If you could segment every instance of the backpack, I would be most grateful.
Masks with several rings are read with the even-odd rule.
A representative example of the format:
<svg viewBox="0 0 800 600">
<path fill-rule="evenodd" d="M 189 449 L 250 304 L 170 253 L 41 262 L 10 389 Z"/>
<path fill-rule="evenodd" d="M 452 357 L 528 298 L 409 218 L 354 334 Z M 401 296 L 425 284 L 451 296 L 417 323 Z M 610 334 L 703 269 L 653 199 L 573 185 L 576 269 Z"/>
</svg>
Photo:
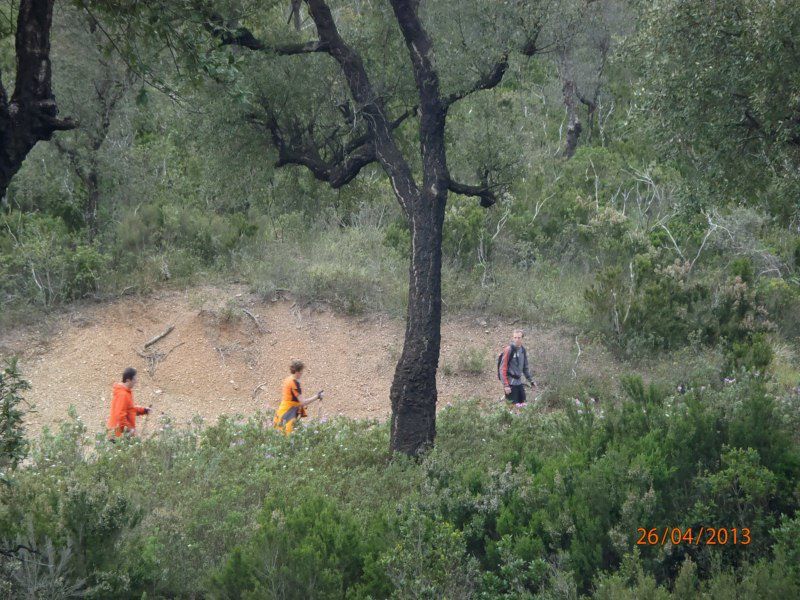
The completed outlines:
<svg viewBox="0 0 800 600">
<path fill-rule="evenodd" d="M 497 374 L 498 380 L 502 381 L 501 367 L 502 365 L 503 359 L 507 351 L 510 351 L 510 345 L 504 347 L 497 357 Z M 509 368 L 509 378 L 519 377 L 513 372 Z"/>
</svg>

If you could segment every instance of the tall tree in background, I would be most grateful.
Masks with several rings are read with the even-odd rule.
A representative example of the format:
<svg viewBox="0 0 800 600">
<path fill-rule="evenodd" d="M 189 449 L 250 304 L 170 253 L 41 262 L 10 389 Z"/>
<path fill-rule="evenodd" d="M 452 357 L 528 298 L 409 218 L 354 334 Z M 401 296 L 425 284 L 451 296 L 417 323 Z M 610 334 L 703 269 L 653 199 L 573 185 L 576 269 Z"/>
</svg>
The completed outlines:
<svg viewBox="0 0 800 600">
<path fill-rule="evenodd" d="M 731 0 L 724 2 L 709 2 L 705 0 L 669 0 L 656 3 L 643 3 L 639 32 L 630 47 L 631 62 L 641 79 L 636 89 L 644 112 L 668 156 L 694 168 L 694 174 L 734 201 L 762 201 L 781 222 L 795 226 L 800 225 L 800 123 L 800 6 L 795 0 Z"/>
<path fill-rule="evenodd" d="M 108 144 L 115 122 L 123 111 L 131 112 L 134 85 L 141 82 L 116 53 L 104 51 L 108 42 L 92 17 L 80 11 L 65 10 L 56 16 L 59 35 L 54 37 L 54 58 L 60 66 L 56 78 L 62 105 L 70 107 L 70 111 L 82 125 L 71 132 L 54 138 L 53 144 L 66 161 L 83 189 L 82 212 L 89 240 L 93 240 L 99 232 L 99 215 L 108 159 L 103 156 L 103 148 Z"/>
<path fill-rule="evenodd" d="M 511 54 L 535 55 L 542 16 L 537 2 L 501 2 L 488 8 L 482 3 L 468 3 L 455 10 L 445 2 L 422 3 L 412 0 L 390 0 L 388 7 L 372 4 L 361 7 L 321 0 L 306 0 L 305 7 L 317 33 L 309 40 L 310 31 L 286 27 L 286 3 L 268 3 L 236 15 L 235 6 L 221 2 L 193 3 L 191 17 L 186 15 L 186 3 L 95 2 L 116 23 L 122 39 L 131 40 L 142 34 L 168 43 L 180 53 L 197 42 L 198 30 L 187 32 L 192 23 L 201 23 L 205 34 L 219 46 L 239 49 L 220 62 L 209 55 L 208 48 L 189 50 L 187 54 L 218 82 L 225 79 L 228 63 L 249 71 L 248 81 L 262 82 L 242 92 L 251 107 L 249 119 L 264 129 L 277 153 L 276 166 L 298 165 L 307 168 L 317 179 L 337 189 L 352 181 L 365 168 L 375 163 L 383 170 L 410 226 L 411 236 L 408 307 L 404 345 L 391 386 L 391 450 L 414 455 L 432 444 L 435 436 L 436 380 L 440 351 L 442 243 L 445 208 L 449 192 L 477 197 L 483 207 L 492 206 L 498 193 L 488 173 L 477 167 L 475 184 L 455 180 L 447 167 L 446 125 L 449 109 L 472 94 L 498 86 L 508 70 Z M 262 62 L 240 55 L 244 48 L 253 52 Z M 417 120 L 415 136 L 402 127 Z M 292 2 L 293 18 L 298 18 L 300 7 Z M 430 32 L 441 35 L 441 42 L 435 45 Z M 339 27 L 349 27 L 350 43 Z M 276 22 L 285 32 L 276 33 Z"/>
<path fill-rule="evenodd" d="M 622 34 L 626 25 L 619 20 L 625 13 L 621 0 L 578 0 L 562 4 L 561 17 L 555 27 L 559 30 L 554 39 L 556 68 L 561 86 L 562 99 L 566 113 L 566 130 L 563 154 L 568 159 L 574 155 L 584 128 L 579 111 L 581 103 L 586 109 L 589 136 L 591 137 L 598 123 L 597 112 L 600 101 L 600 95 L 607 78 L 606 69 L 611 52 L 614 35 Z"/>
<path fill-rule="evenodd" d="M 56 131 L 73 129 L 76 125 L 71 119 L 58 119 L 58 111 L 51 87 L 50 36 L 54 0 L 22 0 L 19 5 L 15 33 L 16 67 L 15 87 L 10 101 L 4 86 L 0 80 L 0 197 L 4 196 L 10 181 L 20 168 L 27 155 L 38 142 L 49 140 Z"/>
</svg>

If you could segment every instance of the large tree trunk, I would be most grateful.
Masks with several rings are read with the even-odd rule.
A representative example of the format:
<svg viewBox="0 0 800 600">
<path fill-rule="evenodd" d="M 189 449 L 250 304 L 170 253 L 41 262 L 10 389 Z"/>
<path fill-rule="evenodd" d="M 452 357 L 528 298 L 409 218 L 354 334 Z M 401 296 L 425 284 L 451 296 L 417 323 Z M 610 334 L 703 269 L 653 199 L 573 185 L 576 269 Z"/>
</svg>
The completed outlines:
<svg viewBox="0 0 800 600">
<path fill-rule="evenodd" d="M 442 236 L 446 198 L 446 190 L 432 198 L 423 197 L 411 202 L 411 215 L 412 246 L 409 285 L 408 311 L 403 351 L 396 369 L 390 393 L 392 410 L 390 450 L 416 455 L 433 445 L 435 434 L 435 418 L 437 398 L 436 376 L 440 352 L 441 296 L 441 264 Z"/>
<path fill-rule="evenodd" d="M 75 124 L 71 120 L 58 120 L 56 103 L 51 91 L 50 32 L 52 21 L 53 0 L 21 0 L 19 7 L 15 43 L 17 67 L 15 89 L 10 102 L 0 81 L 0 196 L 4 196 L 10 181 L 20 168 L 27 155 L 38 141 L 49 140 L 55 131 L 74 128 Z"/>
</svg>

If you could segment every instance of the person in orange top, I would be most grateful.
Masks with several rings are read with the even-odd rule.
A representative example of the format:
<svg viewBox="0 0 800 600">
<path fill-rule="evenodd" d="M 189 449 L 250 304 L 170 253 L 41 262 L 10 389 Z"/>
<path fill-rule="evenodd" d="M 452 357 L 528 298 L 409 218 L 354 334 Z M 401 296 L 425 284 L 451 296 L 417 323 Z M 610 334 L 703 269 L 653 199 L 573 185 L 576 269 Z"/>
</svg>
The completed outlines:
<svg viewBox="0 0 800 600">
<path fill-rule="evenodd" d="M 108 429 L 113 432 L 115 437 L 120 437 L 124 433 L 135 434 L 136 416 L 150 414 L 151 408 L 136 406 L 133 401 L 133 388 L 137 382 L 137 372 L 135 368 L 129 367 L 124 370 L 121 383 L 114 383 L 110 415 L 107 424 Z"/>
<path fill-rule="evenodd" d="M 282 399 L 273 421 L 274 427 L 283 431 L 287 436 L 292 432 L 297 419 L 307 416 L 306 407 L 317 400 L 322 400 L 322 390 L 307 400 L 303 398 L 300 381 L 305 365 L 299 360 L 291 361 L 290 368 L 291 375 L 284 380 L 282 386 Z"/>
</svg>

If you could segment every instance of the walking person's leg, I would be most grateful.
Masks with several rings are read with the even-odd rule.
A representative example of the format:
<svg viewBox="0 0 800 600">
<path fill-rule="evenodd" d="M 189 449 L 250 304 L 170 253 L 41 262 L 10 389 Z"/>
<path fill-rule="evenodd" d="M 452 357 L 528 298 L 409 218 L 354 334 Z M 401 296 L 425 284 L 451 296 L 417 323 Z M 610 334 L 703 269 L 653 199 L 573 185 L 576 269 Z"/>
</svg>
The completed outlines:
<svg viewBox="0 0 800 600">
<path fill-rule="evenodd" d="M 520 404 L 526 402 L 526 396 L 525 391 L 523 385 L 511 385 L 511 393 L 506 395 L 506 399 L 509 403 L 514 404 Z"/>
</svg>

